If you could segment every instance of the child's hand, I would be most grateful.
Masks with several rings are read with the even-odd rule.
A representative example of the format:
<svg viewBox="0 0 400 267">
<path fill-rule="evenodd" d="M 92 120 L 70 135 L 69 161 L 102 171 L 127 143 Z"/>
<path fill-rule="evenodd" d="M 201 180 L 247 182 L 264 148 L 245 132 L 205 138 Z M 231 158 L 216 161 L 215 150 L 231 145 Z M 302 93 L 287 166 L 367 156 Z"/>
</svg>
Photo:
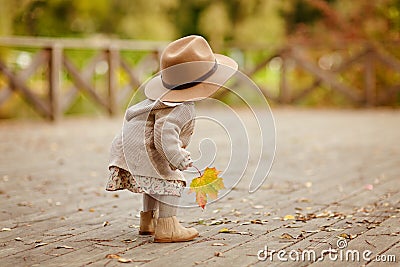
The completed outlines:
<svg viewBox="0 0 400 267">
<path fill-rule="evenodd" d="M 188 156 L 178 165 L 178 169 L 182 171 L 187 169 L 187 168 L 192 166 L 193 164 L 193 162 L 190 156 Z"/>
</svg>

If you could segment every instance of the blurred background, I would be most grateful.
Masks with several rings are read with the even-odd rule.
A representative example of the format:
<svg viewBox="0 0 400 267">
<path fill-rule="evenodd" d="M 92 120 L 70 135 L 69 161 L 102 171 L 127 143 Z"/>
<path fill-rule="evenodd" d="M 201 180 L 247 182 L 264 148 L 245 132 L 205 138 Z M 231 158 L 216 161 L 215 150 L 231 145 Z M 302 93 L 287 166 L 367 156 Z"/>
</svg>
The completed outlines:
<svg viewBox="0 0 400 267">
<path fill-rule="evenodd" d="M 187 0 L 96 0 L 0 0 L 0 118 L 30 117 L 41 117 L 56 119 L 69 114 L 114 114 L 122 111 L 139 85 L 158 70 L 158 56 L 167 42 L 189 34 L 199 34 L 207 38 L 215 52 L 227 54 L 237 60 L 241 70 L 254 80 L 272 105 L 291 105 L 305 107 L 359 108 L 364 107 L 399 107 L 400 100 L 400 0 L 353 1 L 343 0 Z M 222 90 L 216 97 L 231 104 L 241 106 L 240 100 Z M 254 103 L 260 100 L 254 93 Z"/>
</svg>

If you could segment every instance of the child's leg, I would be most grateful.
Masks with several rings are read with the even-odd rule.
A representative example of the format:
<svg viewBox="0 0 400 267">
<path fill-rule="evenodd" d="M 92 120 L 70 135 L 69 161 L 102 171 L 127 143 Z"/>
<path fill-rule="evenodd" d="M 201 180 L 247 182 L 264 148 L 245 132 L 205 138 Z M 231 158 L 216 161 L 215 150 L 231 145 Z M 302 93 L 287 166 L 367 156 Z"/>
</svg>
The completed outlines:
<svg viewBox="0 0 400 267">
<path fill-rule="evenodd" d="M 177 206 L 181 197 L 175 196 L 160 195 L 158 196 L 159 202 L 159 216 L 155 230 L 155 242 L 176 242 L 189 241 L 193 239 L 198 236 L 198 232 L 193 228 L 186 228 L 181 225 L 176 217 L 177 210 Z"/>
<path fill-rule="evenodd" d="M 145 212 L 155 210 L 157 210 L 158 206 L 158 201 L 150 195 L 145 193 L 143 195 L 143 211 Z"/>
<path fill-rule="evenodd" d="M 179 203 L 181 197 L 169 195 L 160 195 L 162 196 L 158 196 L 159 202 L 159 218 L 165 218 L 169 217 L 176 216 L 177 212 L 177 207 Z"/>
<path fill-rule="evenodd" d="M 151 195 L 144 193 L 143 196 L 143 210 L 140 214 L 140 225 L 139 234 L 142 235 L 153 235 L 155 230 L 156 218 L 156 211 L 158 207 L 158 201 L 151 196 Z"/>
</svg>

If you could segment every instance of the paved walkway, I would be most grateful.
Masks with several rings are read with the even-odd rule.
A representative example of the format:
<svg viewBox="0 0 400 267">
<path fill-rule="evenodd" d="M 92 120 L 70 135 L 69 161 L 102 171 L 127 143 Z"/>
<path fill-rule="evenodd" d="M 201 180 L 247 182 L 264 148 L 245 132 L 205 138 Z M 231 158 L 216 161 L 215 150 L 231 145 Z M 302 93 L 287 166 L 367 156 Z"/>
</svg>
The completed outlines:
<svg viewBox="0 0 400 267">
<path fill-rule="evenodd" d="M 229 195 L 203 211 L 199 208 L 179 210 L 179 217 L 185 225 L 196 226 L 201 236 L 191 243 L 153 244 L 152 238 L 137 236 L 139 220 L 137 216 L 141 206 L 141 196 L 123 192 L 112 193 L 104 191 L 109 144 L 120 126 L 121 119 L 67 119 L 57 125 L 41 122 L 0 122 L 0 196 L 1 202 L 0 225 L 0 266 L 7 266 L 195 266 L 244 266 L 261 265 L 304 266 L 320 264 L 313 261 L 313 253 L 318 257 L 324 254 L 323 265 L 352 266 L 398 266 L 400 259 L 400 112 L 388 110 L 366 111 L 345 111 L 278 109 L 274 111 L 277 128 L 277 154 L 270 176 L 258 191 L 252 194 L 247 193 L 249 173 Z M 274 253 L 264 261 L 258 260 L 266 254 L 258 252 L 266 247 L 271 251 L 286 250 L 286 255 Z M 196 129 L 197 136 L 212 135 L 212 131 L 201 123 Z M 350 262 L 356 254 L 360 254 L 360 262 Z M 372 260 L 393 261 L 396 256 L 396 263 L 381 263 Z M 249 137 L 257 136 L 250 126 Z M 115 258 L 107 258 L 106 254 L 116 254 Z M 330 248 L 338 250 L 335 252 L 322 251 Z"/>
</svg>

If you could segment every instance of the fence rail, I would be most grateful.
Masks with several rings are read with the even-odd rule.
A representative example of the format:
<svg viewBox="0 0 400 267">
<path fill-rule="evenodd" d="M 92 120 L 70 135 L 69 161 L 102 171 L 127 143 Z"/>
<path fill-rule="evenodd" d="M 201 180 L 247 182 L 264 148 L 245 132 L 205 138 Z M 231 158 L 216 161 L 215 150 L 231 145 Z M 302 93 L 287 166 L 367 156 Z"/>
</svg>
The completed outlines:
<svg viewBox="0 0 400 267">
<path fill-rule="evenodd" d="M 22 67 L 17 67 L 14 63 L 10 63 L 6 56 L 2 55 L 0 49 L 0 83 L 0 88 L 0 106 L 8 101 L 13 93 L 18 93 L 43 117 L 53 120 L 58 120 L 70 106 L 80 92 L 111 115 L 116 113 L 124 100 L 143 82 L 143 72 L 153 73 L 157 71 L 160 51 L 167 43 L 161 42 L 91 39 L 69 39 L 10 37 L 0 37 L 0 48 L 24 50 L 29 49 L 33 55 L 29 63 Z M 358 106 L 367 106 L 390 105 L 400 92 L 400 60 L 382 48 L 365 43 L 357 52 L 347 53 L 348 57 L 341 57 L 338 63 L 322 57 L 318 59 L 314 56 L 312 47 L 290 45 L 270 53 L 258 64 L 242 70 L 252 78 L 265 70 L 274 62 L 278 62 L 279 82 L 273 89 L 271 85 L 259 83 L 260 88 L 267 98 L 276 102 L 287 104 L 296 103 L 323 85 L 343 96 L 351 102 Z M 106 93 L 100 94 L 93 84 L 94 74 L 99 63 L 104 63 L 106 67 Z M 66 51 L 71 49 L 96 51 L 94 56 L 83 66 L 78 66 L 70 57 Z M 37 88 L 29 84 L 29 80 L 41 68 L 45 68 L 46 89 L 44 95 L 39 96 Z M 291 77 L 295 71 L 301 71 L 310 76 L 313 81 L 300 89 Z M 388 68 L 390 75 L 388 84 L 383 84 L 384 88 L 377 88 L 378 80 L 377 66 Z M 355 65 L 362 81 L 361 85 L 344 80 L 345 73 Z M 123 51 L 140 52 L 145 55 L 132 65 L 123 55 Z M 63 87 L 62 75 L 67 75 L 72 85 L 67 88 Z M 127 84 L 123 85 L 118 81 L 122 71 L 127 78 Z M 224 97 L 222 93 L 216 97 Z M 247 51 L 242 49 L 243 55 Z"/>
</svg>

